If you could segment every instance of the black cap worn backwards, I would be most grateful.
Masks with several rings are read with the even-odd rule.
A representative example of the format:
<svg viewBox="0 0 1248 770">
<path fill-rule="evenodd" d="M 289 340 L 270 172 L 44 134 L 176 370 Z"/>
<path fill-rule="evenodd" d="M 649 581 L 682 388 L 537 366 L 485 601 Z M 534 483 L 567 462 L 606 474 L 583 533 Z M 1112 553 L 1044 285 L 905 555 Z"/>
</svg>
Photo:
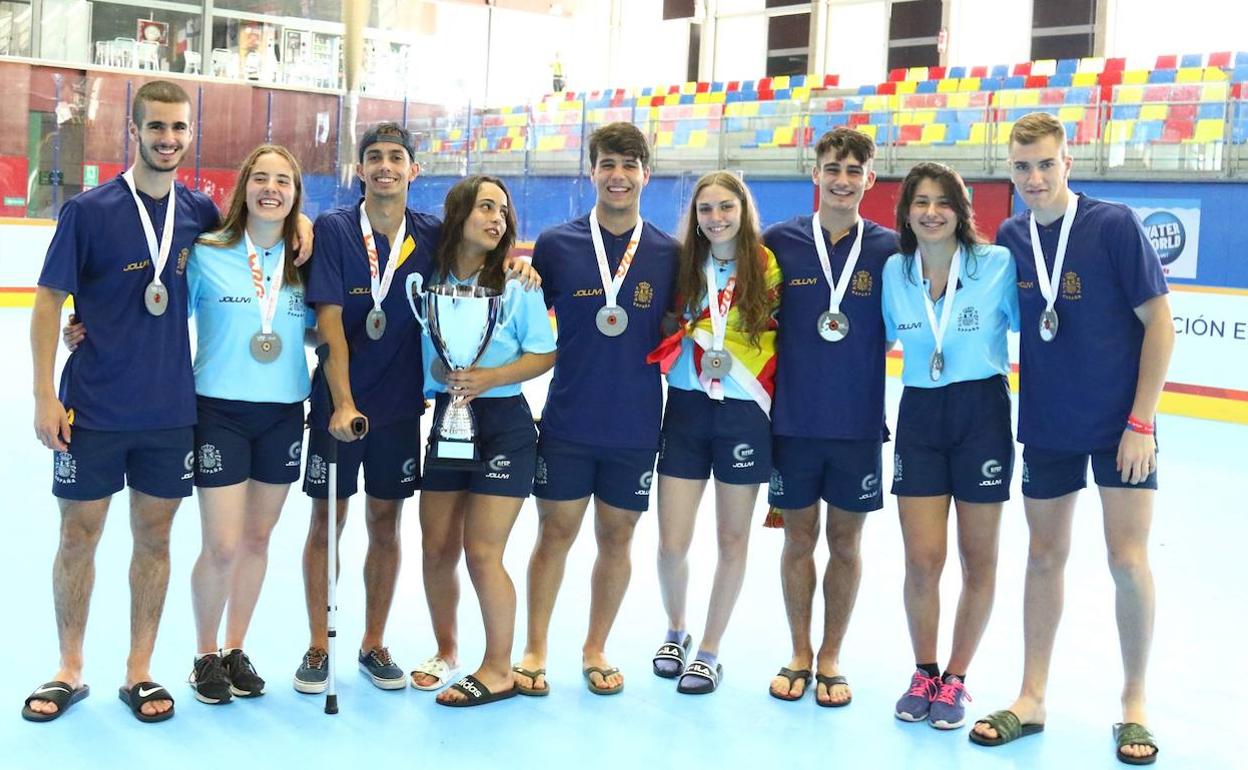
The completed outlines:
<svg viewBox="0 0 1248 770">
<path fill-rule="evenodd" d="M 394 143 L 403 147 L 409 155 L 409 159 L 414 160 L 415 152 L 413 138 L 411 134 L 407 129 L 395 122 L 381 122 L 370 127 L 361 139 L 359 146 L 359 162 L 363 162 L 365 152 L 370 146 L 382 142 Z"/>
</svg>

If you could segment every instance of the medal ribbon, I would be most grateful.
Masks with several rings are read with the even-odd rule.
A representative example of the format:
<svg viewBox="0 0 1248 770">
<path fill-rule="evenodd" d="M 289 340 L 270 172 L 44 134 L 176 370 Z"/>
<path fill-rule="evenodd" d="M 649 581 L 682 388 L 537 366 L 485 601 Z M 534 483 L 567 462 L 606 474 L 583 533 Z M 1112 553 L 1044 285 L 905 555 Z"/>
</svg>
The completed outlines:
<svg viewBox="0 0 1248 770">
<path fill-rule="evenodd" d="M 725 352 L 724 344 L 727 327 L 727 315 L 730 309 L 736 286 L 736 277 L 735 273 L 728 280 L 724 289 L 718 292 L 713 291 L 717 281 L 711 258 L 708 254 L 705 265 L 705 273 L 707 284 L 708 312 L 712 329 L 711 350 Z M 721 402 L 724 398 L 722 380 L 713 377 L 703 368 L 699 373 L 699 381 L 710 398 Z"/>
<path fill-rule="evenodd" d="M 1030 240 L 1036 269 L 1037 279 L 1042 295 L 1046 301 L 1046 311 L 1052 311 L 1057 297 L 1057 288 L 1067 251 L 1069 235 L 1076 215 L 1078 200 L 1078 194 L 1068 191 L 1068 200 L 1059 233 L 1052 274 L 1047 273 L 1037 225 L 1033 211 L 1029 215 Z"/>
<path fill-rule="evenodd" d="M 162 285 L 160 277 L 168 260 L 173 241 L 176 204 L 176 187 L 171 183 L 169 195 L 166 201 L 166 214 L 159 244 L 156 237 L 153 223 L 138 193 L 134 178 L 134 166 L 122 174 L 136 204 L 140 221 L 148 244 L 149 255 L 155 271 L 154 284 Z"/>
<path fill-rule="evenodd" d="M 379 310 L 390 289 L 402 252 L 402 246 L 406 238 L 407 221 L 405 211 L 402 217 L 397 233 L 390 243 L 390 253 L 383 275 L 379 269 L 379 258 L 372 227 L 365 209 L 365 205 L 360 203 L 360 225 L 365 250 L 367 254 L 370 274 L 370 291 L 373 301 L 373 310 Z"/>
<path fill-rule="evenodd" d="M 595 208 L 590 211 L 589 220 L 592 239 L 604 292 L 606 308 L 618 307 L 616 300 L 621 286 L 630 268 L 639 244 L 644 221 L 639 217 L 631 235 L 629 242 L 613 278 L 610 274 L 605 247 Z"/>
<path fill-rule="evenodd" d="M 959 281 L 963 248 L 959 245 L 953 256 L 946 285 L 940 322 L 936 321 L 933 302 L 929 291 L 923 287 L 922 264 L 921 250 L 916 248 L 914 264 L 915 280 L 923 294 L 924 306 L 934 340 L 936 354 L 942 354 L 943 340 L 951 319 Z"/>
<path fill-rule="evenodd" d="M 254 245 L 248 234 L 244 228 L 244 237 L 252 280 L 258 302 L 261 321 L 261 332 L 267 335 L 272 333 L 272 321 L 275 316 L 278 298 L 284 279 L 284 267 L 283 260 L 279 259 L 273 270 L 267 291 L 263 283 L 263 270 Z"/>
<path fill-rule="evenodd" d="M 818 216 L 816 213 L 812 218 L 812 233 L 821 268 L 830 288 L 829 312 L 840 313 L 840 305 L 848 288 L 849 280 L 861 252 L 863 233 L 865 228 L 861 219 L 857 223 L 857 233 L 840 275 L 839 283 L 833 281 L 830 259 Z"/>
</svg>

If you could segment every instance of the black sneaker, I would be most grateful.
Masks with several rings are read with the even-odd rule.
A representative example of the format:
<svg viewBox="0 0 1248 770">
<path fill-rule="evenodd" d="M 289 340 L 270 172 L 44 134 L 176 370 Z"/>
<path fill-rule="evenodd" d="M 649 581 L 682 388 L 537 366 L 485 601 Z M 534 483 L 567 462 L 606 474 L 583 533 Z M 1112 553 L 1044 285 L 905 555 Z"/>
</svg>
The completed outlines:
<svg viewBox="0 0 1248 770">
<path fill-rule="evenodd" d="M 230 692 L 237 697 L 257 697 L 264 694 L 265 682 L 257 673 L 246 654 L 240 649 L 234 649 L 225 656 L 223 663 L 226 675 L 230 681 Z"/>
<path fill-rule="evenodd" d="M 232 699 L 230 681 L 226 674 L 220 655 L 216 653 L 211 653 L 194 660 L 192 672 L 187 681 L 195 691 L 195 697 L 200 701 L 207 704 L 215 705 L 228 703 Z"/>
<path fill-rule="evenodd" d="M 299 692 L 307 694 L 316 694 L 324 692 L 327 688 L 328 667 L 327 653 L 324 649 L 317 647 L 310 647 L 305 654 L 299 667 L 294 677 L 294 688 Z"/>
</svg>

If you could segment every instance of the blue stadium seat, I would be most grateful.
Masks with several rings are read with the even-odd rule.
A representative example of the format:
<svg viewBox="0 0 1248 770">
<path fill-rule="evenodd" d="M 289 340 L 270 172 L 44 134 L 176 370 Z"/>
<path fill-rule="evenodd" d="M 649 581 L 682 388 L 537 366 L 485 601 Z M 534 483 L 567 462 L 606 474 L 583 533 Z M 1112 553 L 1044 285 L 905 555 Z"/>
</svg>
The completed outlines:
<svg viewBox="0 0 1248 770">
<path fill-rule="evenodd" d="M 857 97 L 846 97 L 844 100 L 844 110 L 848 112 L 853 112 L 862 111 L 864 106 L 864 99 Z"/>
<path fill-rule="evenodd" d="M 1149 83 L 1174 83 L 1176 78 L 1176 70 L 1154 70 L 1149 73 L 1148 80 Z"/>
<path fill-rule="evenodd" d="M 876 86 L 868 84 L 860 86 L 857 93 L 860 95 L 871 95 L 875 94 L 876 90 Z"/>
<path fill-rule="evenodd" d="M 916 88 L 916 93 L 923 94 L 929 94 L 936 93 L 938 88 L 938 82 L 933 80 L 925 80 L 917 83 Z"/>
<path fill-rule="evenodd" d="M 869 113 L 869 121 L 871 124 L 882 125 L 888 124 L 891 119 L 891 114 L 887 111 L 882 110 L 880 111 Z"/>
<path fill-rule="evenodd" d="M 1243 63 L 1239 63 L 1239 57 L 1248 56 L 1244 54 L 1237 54 L 1237 63 L 1231 74 L 1231 78 L 1232 82 L 1243 82 L 1248 81 L 1248 60 Z"/>
<path fill-rule="evenodd" d="M 1005 89 L 1021 89 L 1025 87 L 1026 78 L 1023 76 L 1010 76 L 1005 78 L 1001 86 Z"/>
<path fill-rule="evenodd" d="M 957 111 L 957 123 L 968 125 L 977 122 L 985 121 L 985 114 L 983 109 L 962 109 Z"/>
<path fill-rule="evenodd" d="M 1113 118 L 1117 120 L 1130 119 L 1138 119 L 1140 114 L 1141 107 L 1137 104 L 1132 105 L 1114 105 L 1112 109 Z"/>
<path fill-rule="evenodd" d="M 1186 54 L 1181 57 L 1179 66 L 1184 68 L 1193 67 L 1200 67 L 1204 66 L 1204 55 L 1200 54 Z"/>
<path fill-rule="evenodd" d="M 806 82 L 806 75 L 796 75 L 790 77 L 790 89 L 804 87 Z"/>
<path fill-rule="evenodd" d="M 778 111 L 776 102 L 772 101 L 765 101 L 760 102 L 759 111 L 759 116 L 772 116 L 776 115 Z"/>
<path fill-rule="evenodd" d="M 1000 90 L 1003 86 L 1003 78 L 993 77 L 981 79 L 980 86 L 980 91 L 995 91 Z"/>
<path fill-rule="evenodd" d="M 945 141 L 940 144 L 951 144 L 957 141 L 964 141 L 970 138 L 971 127 L 970 123 L 956 123 L 954 124 L 949 124 L 946 131 Z"/>
<path fill-rule="evenodd" d="M 1165 121 L 1156 120 L 1154 121 L 1138 121 L 1135 125 L 1132 142 L 1141 143 L 1152 142 L 1160 139 L 1164 132 Z"/>
<path fill-rule="evenodd" d="M 1049 83 L 1047 84 L 1051 87 L 1070 87 L 1073 82 L 1073 77 L 1071 73 L 1065 73 L 1059 72 L 1049 78 Z"/>
<path fill-rule="evenodd" d="M 1078 71 L 1078 59 L 1062 59 L 1057 62 L 1056 69 L 1056 73 L 1061 74 L 1068 74 L 1072 75 Z M 1050 85 L 1054 85 L 1051 79 L 1050 81 Z"/>
<path fill-rule="evenodd" d="M 779 101 L 788 101 L 791 97 L 791 89 L 782 89 L 774 92 L 773 99 Z"/>
<path fill-rule="evenodd" d="M 989 75 L 994 78 L 1005 78 L 1009 76 L 1009 65 L 994 65 Z"/>
<path fill-rule="evenodd" d="M 963 66 L 953 66 L 948 71 L 946 77 L 950 79 L 956 78 L 960 79 L 966 77 L 966 68 Z"/>
<path fill-rule="evenodd" d="M 957 111 L 946 109 L 942 109 L 937 111 L 935 123 L 952 124 L 958 122 Z"/>
<path fill-rule="evenodd" d="M 1071 104 L 1082 105 L 1090 103 L 1091 98 L 1091 87 L 1074 87 L 1069 89 L 1066 93 L 1065 104 Z"/>
<path fill-rule="evenodd" d="M 1236 144 L 1241 144 L 1248 143 L 1248 116 L 1235 121 L 1232 125 L 1232 142 Z"/>
<path fill-rule="evenodd" d="M 1225 120 L 1225 105 L 1218 103 L 1212 103 L 1210 104 L 1201 104 L 1198 109 L 1198 119 L 1214 119 Z"/>
</svg>

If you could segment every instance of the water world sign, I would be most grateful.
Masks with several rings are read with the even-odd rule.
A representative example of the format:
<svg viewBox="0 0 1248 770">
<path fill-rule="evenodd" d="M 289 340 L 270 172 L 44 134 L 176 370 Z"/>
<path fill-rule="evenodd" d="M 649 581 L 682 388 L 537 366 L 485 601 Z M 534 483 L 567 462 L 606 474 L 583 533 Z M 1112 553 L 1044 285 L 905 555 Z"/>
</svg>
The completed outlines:
<svg viewBox="0 0 1248 770">
<path fill-rule="evenodd" d="M 1165 273 L 1168 277 L 1193 279 L 1197 277 L 1197 264 L 1200 218 L 1200 201 L 1196 199 L 1153 199 L 1119 198 L 1120 202 L 1130 206 L 1141 222 L 1146 236 L 1161 260 Z"/>
</svg>

